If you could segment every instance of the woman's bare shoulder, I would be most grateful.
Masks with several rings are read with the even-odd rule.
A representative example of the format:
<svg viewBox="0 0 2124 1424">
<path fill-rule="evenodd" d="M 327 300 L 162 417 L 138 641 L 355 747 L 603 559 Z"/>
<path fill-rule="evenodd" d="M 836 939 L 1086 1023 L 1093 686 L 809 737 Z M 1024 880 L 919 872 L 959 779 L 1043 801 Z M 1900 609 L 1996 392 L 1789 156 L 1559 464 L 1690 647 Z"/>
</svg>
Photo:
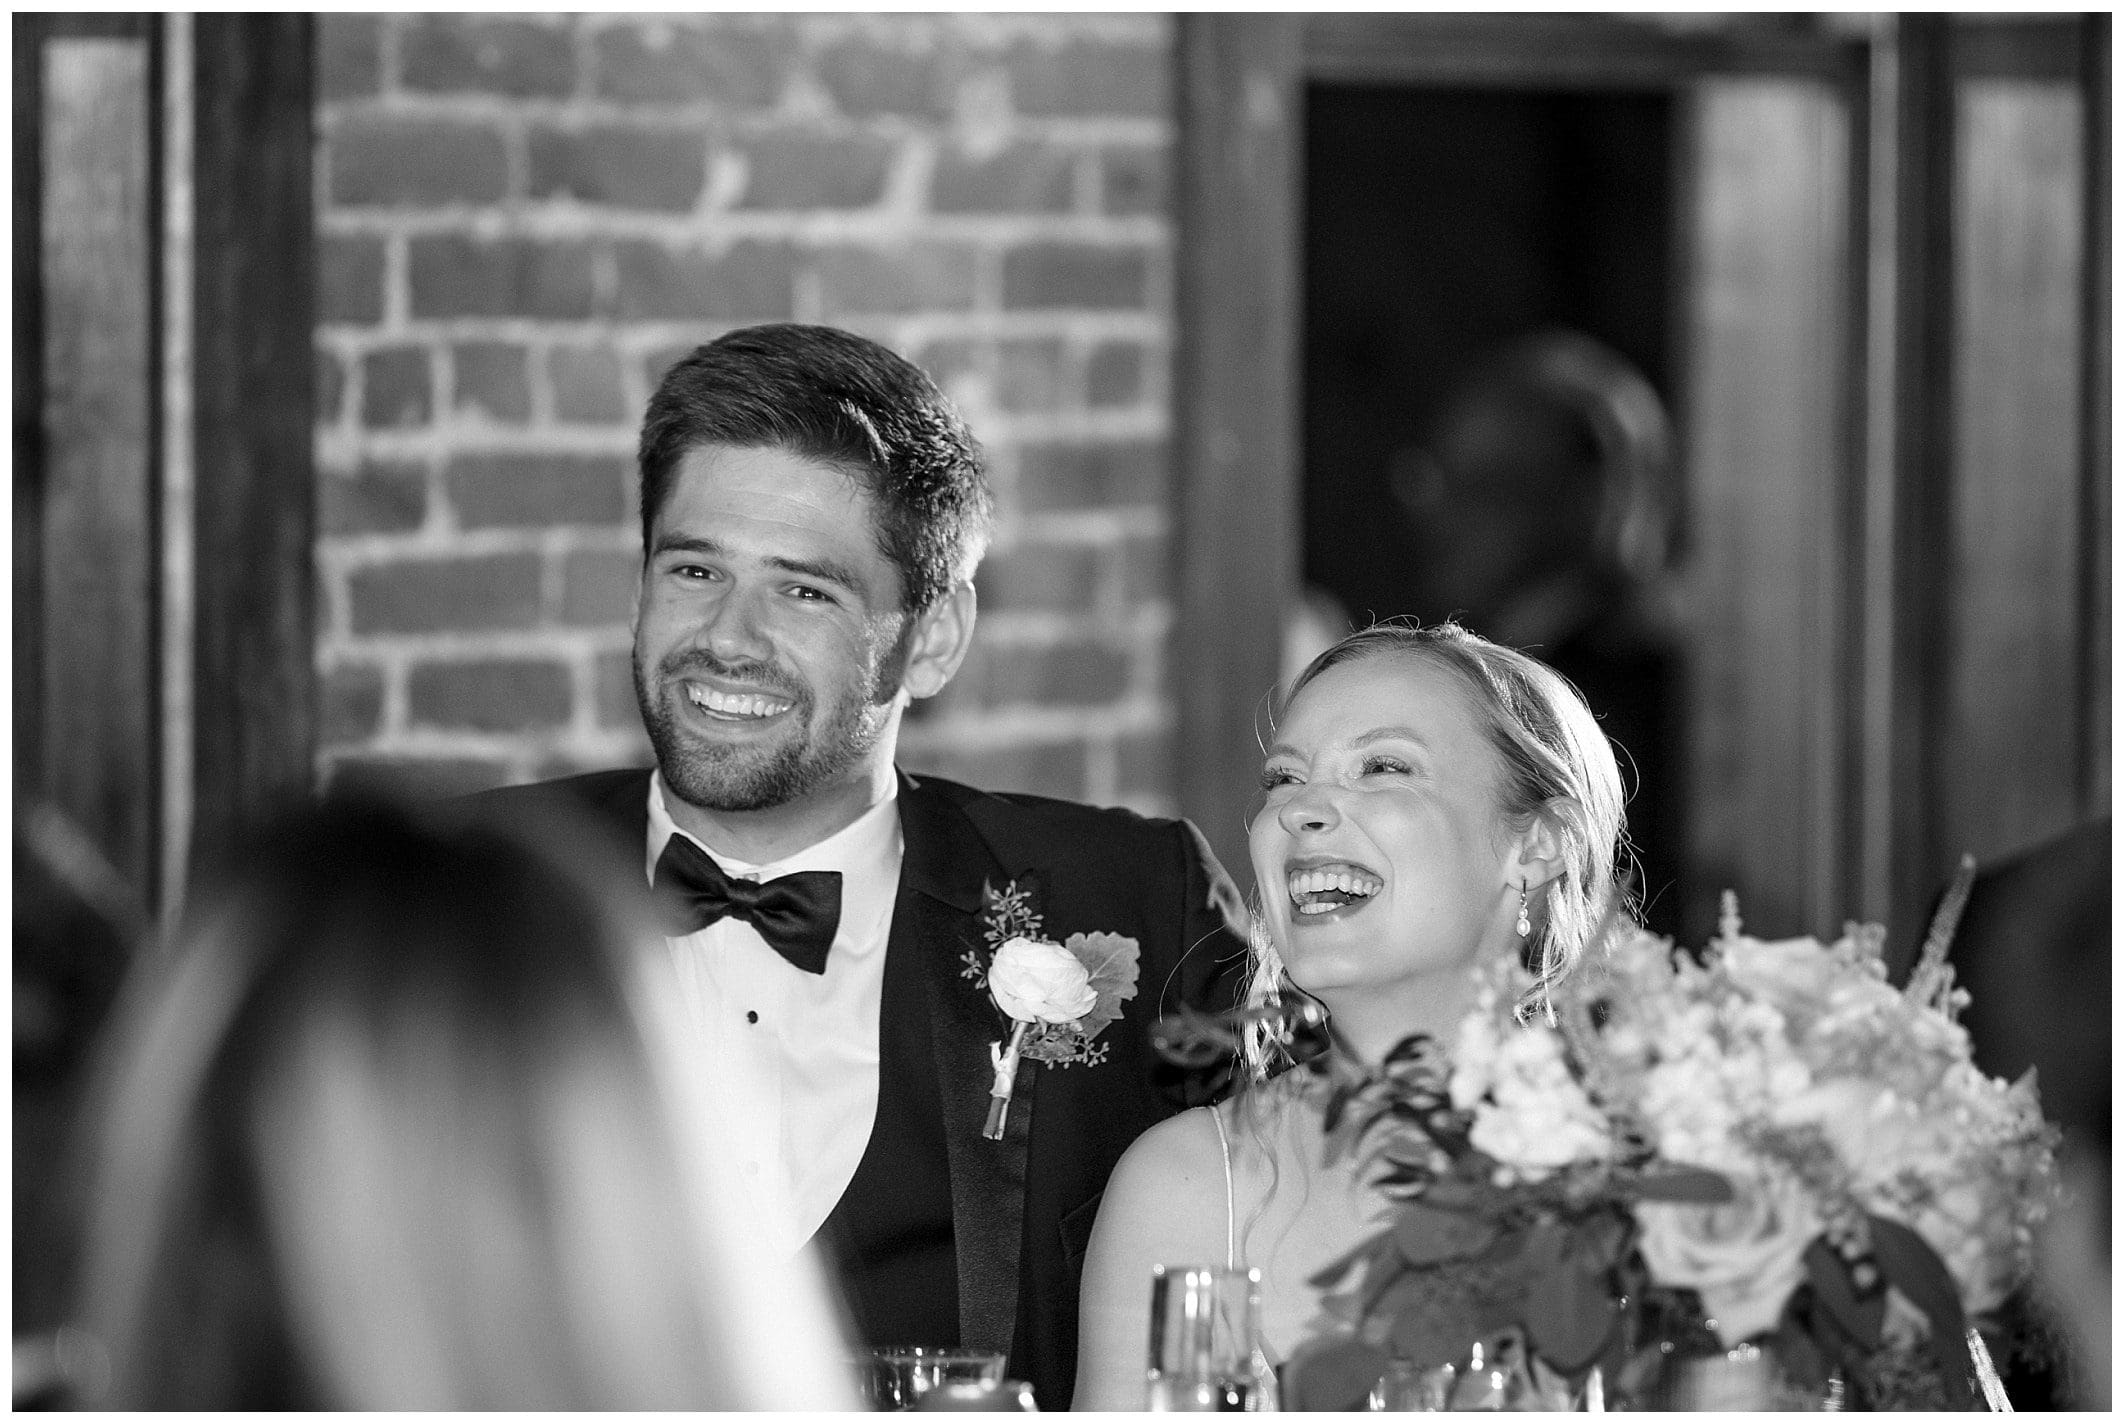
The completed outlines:
<svg viewBox="0 0 2124 1424">
<path fill-rule="evenodd" d="M 1141 1134 L 1117 1162 L 1106 1189 L 1106 1200 L 1142 1207 L 1155 1206 L 1160 1216 L 1214 1206 L 1220 1224 L 1224 1210 L 1224 1157 L 1212 1108 L 1197 1108 L 1166 1118 Z"/>
<path fill-rule="evenodd" d="M 1189 1178 L 1213 1172 L 1222 1188 L 1223 1149 L 1214 1115 L 1221 1111 L 1213 1106 L 1188 1110 L 1160 1121 L 1140 1135 L 1124 1154 L 1116 1168 L 1117 1178 L 1125 1169 L 1132 1175 L 1164 1179 Z"/>
</svg>

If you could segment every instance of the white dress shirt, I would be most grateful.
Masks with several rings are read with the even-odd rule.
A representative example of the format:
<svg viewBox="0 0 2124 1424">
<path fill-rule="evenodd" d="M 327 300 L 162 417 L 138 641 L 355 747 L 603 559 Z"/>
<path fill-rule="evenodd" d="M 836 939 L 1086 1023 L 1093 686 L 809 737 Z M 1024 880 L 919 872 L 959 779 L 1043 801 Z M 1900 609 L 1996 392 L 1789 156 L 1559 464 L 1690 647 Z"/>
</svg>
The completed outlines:
<svg viewBox="0 0 2124 1424">
<path fill-rule="evenodd" d="M 852 1180 L 871 1134 L 878 1099 L 879 1031 L 884 962 L 904 849 L 894 784 L 892 794 L 827 840 L 770 864 L 754 865 L 731 858 L 689 836 L 735 879 L 768 880 L 799 871 L 839 871 L 842 876 L 842 911 L 823 974 L 811 974 L 788 963 L 744 920 L 727 916 L 688 936 L 667 938 L 682 996 L 713 1077 L 706 1087 L 729 1129 L 728 1157 L 783 1249 L 794 1251 L 818 1231 Z M 669 815 L 659 771 L 649 782 L 647 863 L 650 878 L 669 836 L 684 835 Z"/>
</svg>

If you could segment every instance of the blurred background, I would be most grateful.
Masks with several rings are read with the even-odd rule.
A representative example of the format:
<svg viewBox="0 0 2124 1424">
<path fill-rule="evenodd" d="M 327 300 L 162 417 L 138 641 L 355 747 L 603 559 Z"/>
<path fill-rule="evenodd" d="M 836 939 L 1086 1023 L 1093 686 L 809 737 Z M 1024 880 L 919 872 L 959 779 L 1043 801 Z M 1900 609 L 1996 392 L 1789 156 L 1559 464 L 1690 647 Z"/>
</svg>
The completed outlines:
<svg viewBox="0 0 2124 1424">
<path fill-rule="evenodd" d="M 2107 15 L 416 15 L 18 15 L 15 20 L 16 1327 L 54 1310 L 24 1266 L 24 1165 L 52 1149 L 74 1049 L 139 931 L 174 915 L 190 880 L 287 796 L 359 779 L 443 793 L 648 759 L 627 671 L 638 541 L 632 448 L 646 395 L 675 356 L 733 326 L 783 319 L 840 324 L 884 340 L 937 375 L 989 448 L 1000 513 L 974 656 L 906 728 L 905 764 L 981 783 L 1193 816 L 1240 879 L 1268 693 L 1293 658 L 1354 619 L 1450 615 L 1563 666 L 1624 748 L 1651 925 L 1701 940 L 1729 886 L 1761 934 L 1833 933 L 1846 918 L 1885 919 L 1904 959 L 1958 855 L 2000 858 L 2108 813 L 2110 790 L 2110 23 Z"/>
</svg>

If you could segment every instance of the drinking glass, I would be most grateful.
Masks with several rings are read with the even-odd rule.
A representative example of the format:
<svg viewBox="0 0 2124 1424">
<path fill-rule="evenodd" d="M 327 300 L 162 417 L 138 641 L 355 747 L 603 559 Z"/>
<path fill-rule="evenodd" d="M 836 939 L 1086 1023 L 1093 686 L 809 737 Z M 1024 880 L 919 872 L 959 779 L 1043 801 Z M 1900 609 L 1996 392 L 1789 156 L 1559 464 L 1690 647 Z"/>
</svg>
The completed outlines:
<svg viewBox="0 0 2124 1424">
<path fill-rule="evenodd" d="M 1401 1360 L 1391 1361 L 1370 1395 L 1366 1408 L 1375 1412 L 1492 1411 L 1607 1412 L 1605 1384 L 1599 1367 L 1593 1367 L 1578 1391 L 1528 1351 L 1518 1330 L 1508 1330 L 1488 1339 L 1474 1341 L 1459 1362 L 1422 1366 Z"/>
<path fill-rule="evenodd" d="M 1003 1382 L 1006 1359 L 1004 1353 L 971 1348 L 910 1346 L 872 1349 L 868 1358 L 867 1396 L 874 1410 L 903 1410 L 916 1408 L 924 1393 L 949 1385 L 970 1384 L 993 1390 Z"/>
<path fill-rule="evenodd" d="M 1152 1411 L 1218 1411 L 1272 1408 L 1257 1361 L 1259 1271 L 1209 1267 L 1160 1265 L 1153 1268 L 1147 1406 Z"/>
<path fill-rule="evenodd" d="M 922 1392 L 913 1408 L 922 1412 L 1038 1412 L 1031 1385 L 1021 1380 L 1004 1379 L 994 1385 L 955 1382 L 937 1385 Z"/>
</svg>

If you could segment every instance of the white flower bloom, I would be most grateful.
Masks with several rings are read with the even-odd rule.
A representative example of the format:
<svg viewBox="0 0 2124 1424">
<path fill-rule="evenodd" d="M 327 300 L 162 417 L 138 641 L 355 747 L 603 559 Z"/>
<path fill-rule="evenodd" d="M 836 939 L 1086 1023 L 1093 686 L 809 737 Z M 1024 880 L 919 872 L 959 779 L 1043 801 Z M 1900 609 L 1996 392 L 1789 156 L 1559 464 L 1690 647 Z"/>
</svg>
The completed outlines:
<svg viewBox="0 0 2124 1424">
<path fill-rule="evenodd" d="M 1569 1071 L 1559 1038 L 1543 1029 L 1532 1028 L 1503 1035 L 1486 1101 L 1470 1096 L 1476 1116 L 1470 1130 L 1470 1143 L 1527 1179 L 1537 1180 L 1576 1160 L 1606 1160 L 1614 1151 L 1608 1122 Z M 1454 1094 L 1456 1106 L 1463 1105 L 1458 1072 Z"/>
<path fill-rule="evenodd" d="M 1774 1327 L 1788 1298 L 1805 1276 L 1804 1250 L 1821 1231 L 1821 1223 L 1804 1191 L 1781 1175 L 1751 1176 L 1722 1163 L 1737 1192 L 1732 1203 L 1714 1206 L 1643 1202 L 1634 1209 L 1642 1232 L 1640 1246 L 1655 1277 L 1661 1284 L 1697 1289 L 1723 1343 L 1731 1347 Z"/>
<path fill-rule="evenodd" d="M 1021 937 L 1011 938 L 998 947 L 989 970 L 988 985 L 999 1007 L 1013 1019 L 1022 1022 L 1072 1023 L 1087 1015 L 1098 1002 L 1086 967 L 1064 945 Z"/>
</svg>

